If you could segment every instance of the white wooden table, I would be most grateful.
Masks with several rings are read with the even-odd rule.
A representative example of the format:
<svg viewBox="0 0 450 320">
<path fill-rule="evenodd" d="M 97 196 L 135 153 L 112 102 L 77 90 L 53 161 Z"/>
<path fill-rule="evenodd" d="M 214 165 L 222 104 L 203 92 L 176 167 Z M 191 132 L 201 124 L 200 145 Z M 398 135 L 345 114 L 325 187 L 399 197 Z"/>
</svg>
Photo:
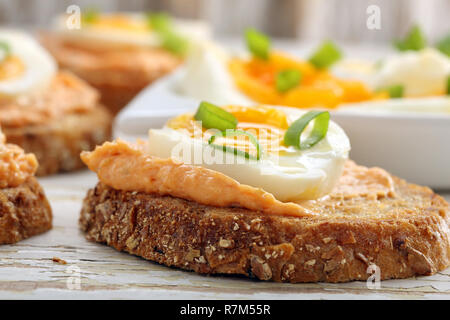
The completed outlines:
<svg viewBox="0 0 450 320">
<path fill-rule="evenodd" d="M 172 299 L 358 299 L 450 299 L 450 268 L 433 276 L 413 279 L 382 281 L 380 289 L 368 289 L 365 282 L 356 282 L 341 284 L 284 284 L 256 281 L 236 277 L 204 276 L 165 267 L 128 254 L 119 252 L 107 246 L 86 241 L 78 226 L 78 218 L 82 200 L 88 188 L 93 187 L 97 179 L 93 173 L 86 171 L 40 179 L 53 208 L 54 218 L 54 226 L 52 230 L 42 235 L 11 245 L 0 246 L 0 299 Z M 52 261 L 53 257 L 63 259 L 68 264 L 62 264 Z M 450 201 L 450 193 L 445 197 Z"/>
</svg>

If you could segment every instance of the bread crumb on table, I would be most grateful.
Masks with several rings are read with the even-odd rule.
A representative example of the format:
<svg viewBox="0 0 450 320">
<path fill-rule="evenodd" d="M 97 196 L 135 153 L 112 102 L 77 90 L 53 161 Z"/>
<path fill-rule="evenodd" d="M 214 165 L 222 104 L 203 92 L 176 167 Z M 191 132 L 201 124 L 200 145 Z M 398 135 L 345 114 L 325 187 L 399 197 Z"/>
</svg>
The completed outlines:
<svg viewBox="0 0 450 320">
<path fill-rule="evenodd" d="M 54 262 L 62 265 L 66 265 L 67 263 L 66 261 L 62 259 L 57 257 L 53 257 L 52 260 Z"/>
</svg>

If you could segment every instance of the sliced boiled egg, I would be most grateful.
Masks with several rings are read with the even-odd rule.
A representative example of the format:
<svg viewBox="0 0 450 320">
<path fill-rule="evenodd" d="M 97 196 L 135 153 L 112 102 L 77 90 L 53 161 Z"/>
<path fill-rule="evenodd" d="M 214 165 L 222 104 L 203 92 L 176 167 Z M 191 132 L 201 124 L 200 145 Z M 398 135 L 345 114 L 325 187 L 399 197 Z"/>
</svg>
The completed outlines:
<svg viewBox="0 0 450 320">
<path fill-rule="evenodd" d="M 27 94 L 46 87 L 54 77 L 57 71 L 57 66 L 53 58 L 31 37 L 26 34 L 16 31 L 0 29 L 0 59 L 0 97 L 11 97 L 23 94 Z"/>
<path fill-rule="evenodd" d="M 120 47 L 157 47 L 161 46 L 163 40 L 160 35 L 150 24 L 147 16 L 143 13 L 125 12 L 119 13 L 96 13 L 94 18 L 87 21 L 82 17 L 87 13 L 81 13 L 81 25 L 75 28 L 70 22 L 70 16 L 66 15 L 58 16 L 53 23 L 53 29 L 67 41 L 76 44 L 97 49 L 102 48 L 106 49 Z M 191 20 L 173 19 L 171 23 L 174 32 L 189 39 L 206 38 L 210 36 L 210 31 L 208 27 L 204 22 Z"/>
<path fill-rule="evenodd" d="M 190 113 L 181 115 L 169 121 L 163 129 L 149 131 L 148 151 L 151 155 L 163 158 L 172 158 L 187 164 L 197 165 L 223 173 L 241 183 L 262 189 L 272 194 L 280 201 L 294 201 L 318 198 L 330 192 L 338 181 L 350 149 L 350 143 L 344 131 L 334 122 L 330 121 L 326 136 L 311 148 L 303 150 L 284 145 L 283 138 L 288 127 L 306 112 L 292 108 L 275 108 L 264 106 L 253 107 L 230 105 L 222 108 L 236 117 L 238 123 L 236 129 L 250 133 L 258 139 L 263 155 L 258 159 L 247 159 L 241 155 L 225 151 L 221 148 L 213 148 L 209 143 L 211 136 L 210 130 L 206 130 L 194 119 L 194 115 Z M 245 135 L 241 137 L 222 137 L 215 140 L 217 144 L 247 152 L 254 155 L 256 153 L 255 146 Z M 303 133 L 308 134 L 310 127 Z"/>
<path fill-rule="evenodd" d="M 221 47 L 210 41 L 198 41 L 192 47 L 188 57 L 185 63 L 186 66 L 182 78 L 175 86 L 175 90 L 180 94 L 201 100 L 214 101 L 221 105 L 234 103 L 242 105 L 252 105 L 255 103 L 243 93 L 239 91 L 228 69 L 228 64 L 231 58 L 226 51 Z"/>
<path fill-rule="evenodd" d="M 305 61 L 279 51 L 271 51 L 266 60 L 246 55 L 232 56 L 211 42 L 204 42 L 196 44 L 188 57 L 184 75 L 176 86 L 176 90 L 182 94 L 202 100 L 216 101 L 221 104 L 234 103 L 249 105 L 260 103 L 269 105 L 288 106 L 300 108 L 334 108 L 343 103 L 363 101 L 373 99 L 373 94 L 366 84 L 359 80 L 338 78 L 326 70 L 317 68 L 308 61 Z M 280 74 L 287 71 L 297 73 L 299 78 L 298 83 L 286 90 L 280 91 L 277 82 Z"/>
</svg>

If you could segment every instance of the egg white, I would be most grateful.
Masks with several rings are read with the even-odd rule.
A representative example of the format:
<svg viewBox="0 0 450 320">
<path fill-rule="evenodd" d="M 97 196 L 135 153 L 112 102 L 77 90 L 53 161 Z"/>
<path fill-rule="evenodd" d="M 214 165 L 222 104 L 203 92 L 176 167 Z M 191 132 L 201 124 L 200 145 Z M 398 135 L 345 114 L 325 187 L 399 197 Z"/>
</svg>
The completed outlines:
<svg viewBox="0 0 450 320">
<path fill-rule="evenodd" d="M 148 148 L 149 155 L 165 158 L 170 157 L 182 162 L 197 165 L 223 173 L 241 183 L 262 189 L 273 194 L 279 201 L 291 201 L 315 199 L 327 194 L 332 190 L 341 175 L 344 164 L 347 159 L 350 148 L 350 143 L 344 131 L 335 123 L 331 121 L 326 137 L 313 147 L 307 150 L 291 150 L 288 155 L 277 156 L 269 153 L 263 153 L 263 157 L 258 161 L 243 161 L 243 157 L 239 157 L 210 147 L 200 139 L 193 139 L 182 133 L 173 129 L 166 127 L 162 129 L 149 131 Z M 202 155 L 201 151 L 206 151 L 206 154 L 214 154 L 218 159 L 234 158 L 232 162 L 220 163 L 207 162 Z M 305 111 L 289 108 L 282 108 L 294 119 L 300 117 Z M 199 155 L 203 163 L 199 163 Z"/>
<path fill-rule="evenodd" d="M 0 80 L 0 96 L 15 96 L 23 94 L 27 94 L 43 88 L 47 87 L 57 72 L 57 65 L 53 58 L 39 45 L 39 43 L 30 36 L 24 33 L 10 30 L 0 29 L 0 40 L 8 43 L 12 55 L 17 56 L 24 65 L 25 69 L 23 74 L 17 77 L 10 79 Z"/>
<path fill-rule="evenodd" d="M 210 41 L 197 41 L 192 47 L 186 62 L 184 73 L 179 82 L 174 86 L 177 93 L 194 98 L 198 100 L 213 101 L 217 104 L 222 105 L 230 104 L 247 105 L 253 105 L 255 102 L 248 98 L 238 90 L 228 69 L 229 55 L 223 48 Z"/>
<path fill-rule="evenodd" d="M 337 77 L 343 79 L 359 81 L 365 84 L 369 89 L 375 90 L 377 85 L 375 82 L 375 75 L 377 71 L 376 63 L 371 61 L 355 59 L 343 59 L 331 67 L 331 72 Z"/>
<path fill-rule="evenodd" d="M 450 59 L 444 54 L 433 48 L 427 48 L 420 51 L 408 51 L 397 54 L 388 58 L 383 61 L 379 70 L 375 75 L 376 87 L 386 87 L 394 85 L 404 85 L 404 94 L 407 96 L 420 96 L 436 94 L 436 92 L 446 93 L 447 78 L 450 76 Z"/>
</svg>

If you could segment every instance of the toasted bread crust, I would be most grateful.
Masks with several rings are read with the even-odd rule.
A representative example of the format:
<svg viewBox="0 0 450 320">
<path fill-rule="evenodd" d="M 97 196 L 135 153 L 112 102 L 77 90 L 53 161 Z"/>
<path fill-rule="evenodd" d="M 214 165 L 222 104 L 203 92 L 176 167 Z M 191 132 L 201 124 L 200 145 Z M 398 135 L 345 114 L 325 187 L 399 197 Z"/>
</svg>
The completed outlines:
<svg viewBox="0 0 450 320">
<path fill-rule="evenodd" d="M 83 47 L 78 47 L 73 44 L 66 43 L 64 39 L 55 34 L 45 33 L 39 35 L 43 44 L 55 58 L 61 68 L 69 70 L 87 82 L 101 93 L 101 102 L 115 114 L 129 102 L 141 90 L 156 80 L 171 72 L 181 63 L 181 59 L 168 51 L 156 48 L 132 48 L 117 50 L 89 50 Z"/>
<path fill-rule="evenodd" d="M 52 213 L 51 208 L 41 186 L 40 186 L 35 177 L 29 177 L 24 183 L 16 187 L 6 188 L 0 189 L 0 244 L 10 244 L 47 231 L 52 228 Z"/>
<path fill-rule="evenodd" d="M 430 275 L 449 266 L 450 251 L 449 234 L 449 206 L 443 199 L 427 188 L 409 184 L 395 177 L 397 199 L 382 198 L 373 200 L 361 199 L 360 207 L 355 211 L 355 199 L 331 199 L 313 204 L 312 208 L 321 213 L 314 217 L 285 217 L 263 214 L 239 208 L 216 208 L 173 197 L 115 190 L 101 183 L 89 191 L 84 201 L 79 224 L 89 240 L 96 241 L 159 263 L 205 274 L 239 274 L 260 279 L 281 282 L 342 282 L 367 279 L 372 273 L 368 271 L 368 266 L 374 264 L 380 268 L 382 279 L 405 278 L 417 275 Z M 378 214 L 370 215 L 363 212 L 373 212 L 374 208 L 378 208 Z"/>
<path fill-rule="evenodd" d="M 80 151 L 91 150 L 97 145 L 111 138 L 111 126 L 112 118 L 109 112 L 103 106 L 98 106 L 87 112 L 67 114 L 63 117 L 52 120 L 51 122 L 39 125 L 31 125 L 19 127 L 1 127 L 6 136 L 8 143 L 13 143 L 18 145 L 23 148 L 26 152 L 34 153 L 38 159 L 39 165 L 36 175 L 41 176 L 47 175 L 59 172 L 64 172 L 76 170 L 85 167 L 79 157 Z"/>
</svg>

